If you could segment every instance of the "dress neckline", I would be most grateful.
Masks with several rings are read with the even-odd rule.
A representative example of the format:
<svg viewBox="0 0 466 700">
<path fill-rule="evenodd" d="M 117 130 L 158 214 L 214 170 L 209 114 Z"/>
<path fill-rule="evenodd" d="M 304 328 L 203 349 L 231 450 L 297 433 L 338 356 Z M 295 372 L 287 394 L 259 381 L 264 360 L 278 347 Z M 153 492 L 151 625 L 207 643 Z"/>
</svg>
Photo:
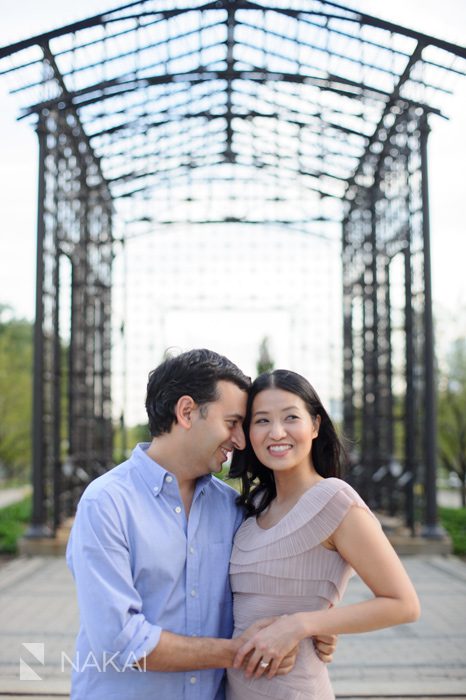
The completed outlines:
<svg viewBox="0 0 466 700">
<path fill-rule="evenodd" d="M 282 524 L 297 507 L 305 496 L 306 496 L 314 489 L 328 480 L 327 478 L 322 478 L 316 483 L 311 486 L 303 492 L 296 502 L 282 517 L 278 522 L 271 526 L 267 528 L 262 527 L 258 522 L 258 516 L 254 517 L 254 522 L 256 527 L 260 530 L 264 532 L 268 532 L 272 530 Z"/>
</svg>

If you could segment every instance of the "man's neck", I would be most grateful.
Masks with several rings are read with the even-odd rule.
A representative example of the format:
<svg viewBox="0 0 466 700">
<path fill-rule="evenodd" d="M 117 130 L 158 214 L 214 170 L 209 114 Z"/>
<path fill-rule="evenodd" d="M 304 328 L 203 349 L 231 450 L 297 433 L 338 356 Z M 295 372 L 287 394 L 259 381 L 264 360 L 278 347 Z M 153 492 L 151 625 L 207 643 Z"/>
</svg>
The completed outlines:
<svg viewBox="0 0 466 700">
<path fill-rule="evenodd" d="M 163 435 L 152 440 L 146 454 L 163 468 L 170 472 L 176 477 L 181 495 L 185 501 L 185 495 L 188 500 L 192 499 L 197 480 L 202 475 L 198 474 L 193 474 L 193 466 L 189 457 L 182 448 L 177 440 L 170 439 L 170 435 Z"/>
</svg>

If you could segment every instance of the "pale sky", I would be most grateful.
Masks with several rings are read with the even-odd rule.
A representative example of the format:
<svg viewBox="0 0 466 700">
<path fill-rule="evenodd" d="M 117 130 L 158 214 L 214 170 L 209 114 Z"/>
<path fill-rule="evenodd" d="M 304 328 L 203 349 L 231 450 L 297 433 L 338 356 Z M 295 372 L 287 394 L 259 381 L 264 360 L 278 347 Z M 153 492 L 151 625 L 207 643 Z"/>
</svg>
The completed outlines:
<svg viewBox="0 0 466 700">
<path fill-rule="evenodd" d="M 447 101 L 444 110 L 451 120 L 432 119 L 429 156 L 430 164 L 431 225 L 435 311 L 438 321 L 438 348 L 442 352 L 454 337 L 466 334 L 466 275 L 464 271 L 466 256 L 466 180 L 464 174 L 464 164 L 466 153 L 466 131 L 464 127 L 466 107 L 466 79 L 458 79 L 454 85 L 455 96 Z M 1 231 L 0 238 L 0 303 L 10 304 L 17 314 L 32 319 L 34 315 L 37 150 L 36 137 L 30 125 L 16 121 L 18 105 L 13 96 L 8 96 L 6 80 L 0 76 L 0 133 L 1 147 L 0 170 Z M 0 0 L 0 46 L 6 45 L 15 41 L 123 4 L 107 0 L 32 0 Z M 466 23 L 466 0 L 351 0 L 348 5 L 357 9 L 459 44 L 464 42 Z"/>
</svg>

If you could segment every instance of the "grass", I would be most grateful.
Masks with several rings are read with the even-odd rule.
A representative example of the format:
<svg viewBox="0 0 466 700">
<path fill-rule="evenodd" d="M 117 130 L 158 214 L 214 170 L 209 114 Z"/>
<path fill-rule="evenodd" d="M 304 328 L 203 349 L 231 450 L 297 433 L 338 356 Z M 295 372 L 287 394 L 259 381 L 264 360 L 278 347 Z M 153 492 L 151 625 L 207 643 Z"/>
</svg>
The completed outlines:
<svg viewBox="0 0 466 700">
<path fill-rule="evenodd" d="M 5 554 L 15 554 L 17 550 L 17 540 L 21 537 L 31 518 L 31 497 L 29 496 L 19 502 L 0 509 L 0 553 Z"/>
<path fill-rule="evenodd" d="M 466 556 L 466 508 L 453 508 L 439 507 L 439 518 L 442 525 L 452 538 L 454 554 L 461 556 Z"/>
</svg>

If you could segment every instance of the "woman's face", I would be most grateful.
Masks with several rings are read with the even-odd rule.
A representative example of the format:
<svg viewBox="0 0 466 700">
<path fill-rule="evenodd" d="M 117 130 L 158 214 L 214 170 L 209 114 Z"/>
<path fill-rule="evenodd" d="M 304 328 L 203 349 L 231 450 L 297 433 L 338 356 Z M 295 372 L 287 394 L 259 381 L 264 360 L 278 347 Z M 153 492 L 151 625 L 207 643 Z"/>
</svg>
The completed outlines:
<svg viewBox="0 0 466 700">
<path fill-rule="evenodd" d="M 303 400 L 293 393 L 272 387 L 261 392 L 255 397 L 252 405 L 250 431 L 250 440 L 255 453 L 260 462 L 274 471 L 280 471 L 298 468 L 308 469 L 312 466 L 311 449 L 313 440 L 317 435 L 321 417 L 312 418 L 309 413 Z"/>
</svg>

